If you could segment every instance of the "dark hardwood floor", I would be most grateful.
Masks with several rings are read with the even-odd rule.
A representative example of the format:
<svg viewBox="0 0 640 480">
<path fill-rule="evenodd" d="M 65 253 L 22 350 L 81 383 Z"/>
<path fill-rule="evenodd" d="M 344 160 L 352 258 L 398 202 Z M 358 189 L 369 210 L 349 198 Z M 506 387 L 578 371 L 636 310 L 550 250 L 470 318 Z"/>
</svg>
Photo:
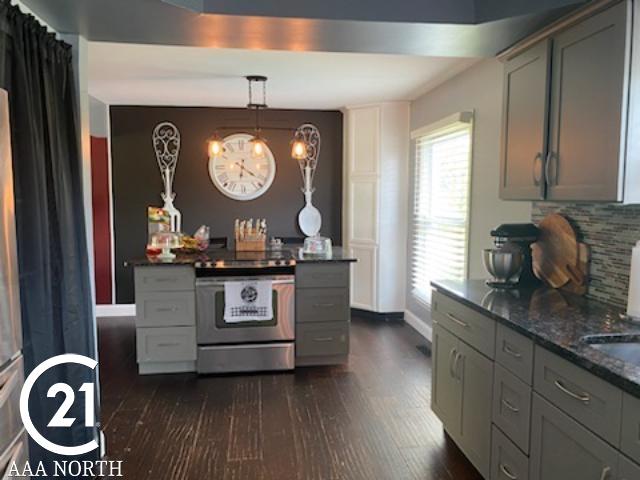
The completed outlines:
<svg viewBox="0 0 640 480">
<path fill-rule="evenodd" d="M 123 460 L 123 478 L 134 480 L 230 479 L 327 480 L 385 479 L 472 480 L 481 478 L 453 443 L 444 435 L 440 422 L 430 410 L 431 359 L 417 348 L 424 343 L 419 335 L 408 326 L 354 318 L 352 325 L 352 345 L 349 365 L 298 369 L 295 373 L 212 376 L 181 375 L 137 376 L 133 319 L 109 319 L 99 320 L 100 369 L 102 390 L 102 423 L 106 438 L 109 459 Z"/>
</svg>

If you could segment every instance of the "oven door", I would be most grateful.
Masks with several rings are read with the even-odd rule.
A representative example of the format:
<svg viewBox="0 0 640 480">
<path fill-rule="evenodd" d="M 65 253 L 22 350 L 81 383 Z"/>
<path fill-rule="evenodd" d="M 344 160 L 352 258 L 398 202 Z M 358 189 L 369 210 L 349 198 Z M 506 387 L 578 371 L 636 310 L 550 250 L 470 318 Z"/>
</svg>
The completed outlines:
<svg viewBox="0 0 640 480">
<path fill-rule="evenodd" d="M 237 344 L 260 342 L 285 341 L 292 341 L 295 337 L 295 277 L 291 275 L 277 275 L 273 276 L 205 278 L 196 279 L 197 339 L 198 345 Z M 273 319 L 268 321 L 261 321 L 234 323 L 228 323 L 224 322 L 225 298 L 225 281 L 245 281 L 247 280 L 271 280 L 273 284 Z"/>
</svg>

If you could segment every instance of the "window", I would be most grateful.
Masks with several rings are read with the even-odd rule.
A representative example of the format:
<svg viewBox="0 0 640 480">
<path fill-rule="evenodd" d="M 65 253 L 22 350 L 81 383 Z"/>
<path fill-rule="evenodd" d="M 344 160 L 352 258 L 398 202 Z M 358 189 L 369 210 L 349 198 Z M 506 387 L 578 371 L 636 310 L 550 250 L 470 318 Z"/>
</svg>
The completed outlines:
<svg viewBox="0 0 640 480">
<path fill-rule="evenodd" d="M 426 129 L 416 132 L 412 136 L 416 141 L 415 158 L 415 181 L 412 226 L 411 288 L 413 296 L 418 300 L 428 304 L 431 299 L 431 280 L 464 279 L 467 274 L 468 228 L 471 159 L 472 113 L 465 113 Z"/>
</svg>

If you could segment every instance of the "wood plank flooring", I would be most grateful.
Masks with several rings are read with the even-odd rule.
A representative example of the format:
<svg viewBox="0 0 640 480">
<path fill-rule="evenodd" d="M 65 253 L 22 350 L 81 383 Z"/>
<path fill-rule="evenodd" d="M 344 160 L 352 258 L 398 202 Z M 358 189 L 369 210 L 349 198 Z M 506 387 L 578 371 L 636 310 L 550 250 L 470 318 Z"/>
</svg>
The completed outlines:
<svg viewBox="0 0 640 480">
<path fill-rule="evenodd" d="M 122 460 L 124 479 L 189 480 L 193 479 L 250 480 L 371 480 L 375 479 L 474 480 L 481 478 L 455 445 L 443 432 L 440 422 L 430 410 L 431 359 L 417 348 L 424 343 L 414 329 L 399 323 L 382 323 L 354 317 L 352 324 L 352 345 L 349 365 L 299 369 L 294 373 L 212 376 L 180 375 L 138 376 L 136 372 L 134 327 L 132 318 L 99 319 L 100 369 L 102 392 L 102 424 L 106 437 L 108 458 Z"/>
</svg>

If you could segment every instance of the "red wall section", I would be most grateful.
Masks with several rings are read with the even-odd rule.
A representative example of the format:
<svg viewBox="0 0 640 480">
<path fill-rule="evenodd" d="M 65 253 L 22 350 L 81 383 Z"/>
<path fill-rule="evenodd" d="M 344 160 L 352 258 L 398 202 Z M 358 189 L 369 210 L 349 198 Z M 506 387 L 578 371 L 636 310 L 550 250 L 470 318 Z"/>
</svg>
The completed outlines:
<svg viewBox="0 0 640 480">
<path fill-rule="evenodd" d="M 110 208 L 109 181 L 108 148 L 106 138 L 91 136 L 92 185 L 93 223 L 95 266 L 96 298 L 98 305 L 112 304 L 111 240 L 110 227 Z"/>
</svg>

